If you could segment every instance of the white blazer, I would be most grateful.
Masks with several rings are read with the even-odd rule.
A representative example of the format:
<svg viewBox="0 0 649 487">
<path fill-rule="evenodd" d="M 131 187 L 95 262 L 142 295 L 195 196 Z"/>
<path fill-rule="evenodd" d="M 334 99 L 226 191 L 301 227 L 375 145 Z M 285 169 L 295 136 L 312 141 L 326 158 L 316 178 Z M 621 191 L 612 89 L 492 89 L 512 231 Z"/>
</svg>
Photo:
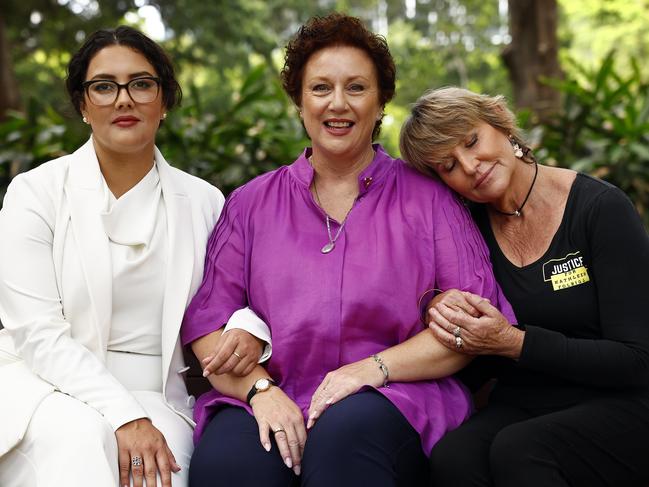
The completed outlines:
<svg viewBox="0 0 649 487">
<path fill-rule="evenodd" d="M 21 441 L 34 411 L 45 396 L 56 390 L 71 395 L 99 411 L 115 429 L 127 422 L 147 415 L 136 400 L 106 369 L 105 362 L 112 308 L 112 275 L 109 245 L 100 217 L 103 189 L 102 176 L 91 139 L 72 154 L 53 160 L 15 178 L 9 186 L 0 215 L 0 318 L 5 328 L 0 333 L 0 457 Z M 182 374 L 186 369 L 179 340 L 179 330 L 185 309 L 201 282 L 207 241 L 223 206 L 224 198 L 220 191 L 202 180 L 171 167 L 156 148 L 155 155 L 167 215 L 168 237 L 168 258 L 162 328 L 162 363 L 163 395 L 168 406 L 192 424 L 193 397 L 188 396 Z"/>
</svg>

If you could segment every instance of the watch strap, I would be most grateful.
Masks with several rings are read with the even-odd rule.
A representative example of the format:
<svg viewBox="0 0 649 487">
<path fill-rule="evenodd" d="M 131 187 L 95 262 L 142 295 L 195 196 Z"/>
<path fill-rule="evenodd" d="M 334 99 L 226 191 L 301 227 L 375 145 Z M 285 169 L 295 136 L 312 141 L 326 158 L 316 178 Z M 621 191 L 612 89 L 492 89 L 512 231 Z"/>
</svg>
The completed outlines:
<svg viewBox="0 0 649 487">
<path fill-rule="evenodd" d="M 257 381 L 254 382 L 252 386 L 248 393 L 246 398 L 246 402 L 250 405 L 250 402 L 253 397 L 259 392 L 260 392 L 257 388 Z M 272 379 L 268 378 L 263 378 L 265 379 L 269 382 L 270 386 L 276 386 L 276 382 Z"/>
</svg>

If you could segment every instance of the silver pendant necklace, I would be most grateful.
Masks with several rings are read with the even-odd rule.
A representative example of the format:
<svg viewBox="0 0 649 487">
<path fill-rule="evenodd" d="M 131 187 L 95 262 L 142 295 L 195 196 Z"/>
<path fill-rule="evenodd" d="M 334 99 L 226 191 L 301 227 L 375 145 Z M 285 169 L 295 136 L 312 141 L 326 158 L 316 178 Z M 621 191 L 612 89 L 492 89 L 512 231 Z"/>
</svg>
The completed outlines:
<svg viewBox="0 0 649 487">
<path fill-rule="evenodd" d="M 332 238 L 331 225 L 331 220 L 329 216 L 325 211 L 325 221 L 327 230 L 328 240 L 329 240 L 321 249 L 321 253 L 326 254 L 330 253 L 335 247 L 335 244 L 341 233 L 346 223 L 349 214 L 351 210 L 351 207 L 339 227 L 335 235 Z M 324 209 L 320 200 L 314 176 L 313 183 L 314 190 L 317 202 L 320 207 L 324 210 Z"/>
<path fill-rule="evenodd" d="M 340 235 L 343 228 L 346 222 L 346 217 L 343 221 L 338 230 L 333 238 L 331 234 L 330 219 L 328 215 L 327 215 L 325 220 L 326 222 L 327 231 L 329 242 L 324 245 L 321 249 L 322 254 L 327 254 L 331 252 L 335 247 L 335 243 Z"/>
<path fill-rule="evenodd" d="M 329 216 L 324 209 L 320 200 L 318 192 L 316 182 L 315 175 L 314 173 L 313 182 L 313 186 L 316 199 L 317 203 L 325 214 L 325 220 L 327 232 L 328 240 L 329 240 L 321 249 L 321 253 L 326 254 L 330 253 L 335 248 L 335 244 L 341 233 L 345 225 L 350 212 L 351 212 L 351 207 L 347 212 L 335 235 L 332 237 L 331 226 L 331 220 Z M 309 162 L 313 165 L 311 158 L 309 156 Z"/>
</svg>

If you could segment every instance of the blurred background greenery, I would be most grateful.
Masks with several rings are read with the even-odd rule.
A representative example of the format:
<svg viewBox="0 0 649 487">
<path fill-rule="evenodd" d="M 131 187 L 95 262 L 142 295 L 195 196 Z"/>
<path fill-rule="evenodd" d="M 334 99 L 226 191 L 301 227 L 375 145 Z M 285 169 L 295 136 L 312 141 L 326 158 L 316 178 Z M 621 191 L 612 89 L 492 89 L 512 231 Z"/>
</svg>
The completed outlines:
<svg viewBox="0 0 649 487">
<path fill-rule="evenodd" d="M 0 199 L 12 176 L 76 148 L 88 137 L 88 130 L 68 104 L 64 92 L 65 66 L 71 54 L 91 31 L 124 23 L 142 28 L 168 50 L 178 68 L 185 95 L 182 106 L 171 114 L 159 132 L 158 145 L 170 162 L 215 184 L 227 192 L 258 174 L 292 161 L 308 142 L 295 110 L 281 90 L 278 77 L 286 41 L 309 16 L 340 10 L 362 18 L 371 29 L 386 36 L 398 67 L 397 97 L 387 108 L 380 141 L 394 155 L 398 155 L 398 131 L 411 103 L 427 89 L 451 84 L 508 97 L 542 162 L 578 169 L 611 181 L 628 193 L 649 226 L 649 65 L 640 61 L 649 55 L 649 0 L 311 0 L 203 0 L 3 0 L 0 12 Z"/>
</svg>

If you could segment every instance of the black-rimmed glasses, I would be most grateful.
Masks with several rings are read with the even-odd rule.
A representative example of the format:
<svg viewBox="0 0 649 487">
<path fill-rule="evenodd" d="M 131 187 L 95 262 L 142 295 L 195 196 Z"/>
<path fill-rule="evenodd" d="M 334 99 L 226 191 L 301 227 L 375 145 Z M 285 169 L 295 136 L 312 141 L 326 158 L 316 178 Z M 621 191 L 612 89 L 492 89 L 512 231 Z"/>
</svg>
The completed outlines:
<svg viewBox="0 0 649 487">
<path fill-rule="evenodd" d="M 131 79 L 128 83 L 121 84 L 111 80 L 96 79 L 83 82 L 82 85 L 91 103 L 98 106 L 105 106 L 114 104 L 117 99 L 122 88 L 126 89 L 127 93 L 134 103 L 151 103 L 157 98 L 160 86 L 160 78 L 149 76 Z"/>
</svg>

